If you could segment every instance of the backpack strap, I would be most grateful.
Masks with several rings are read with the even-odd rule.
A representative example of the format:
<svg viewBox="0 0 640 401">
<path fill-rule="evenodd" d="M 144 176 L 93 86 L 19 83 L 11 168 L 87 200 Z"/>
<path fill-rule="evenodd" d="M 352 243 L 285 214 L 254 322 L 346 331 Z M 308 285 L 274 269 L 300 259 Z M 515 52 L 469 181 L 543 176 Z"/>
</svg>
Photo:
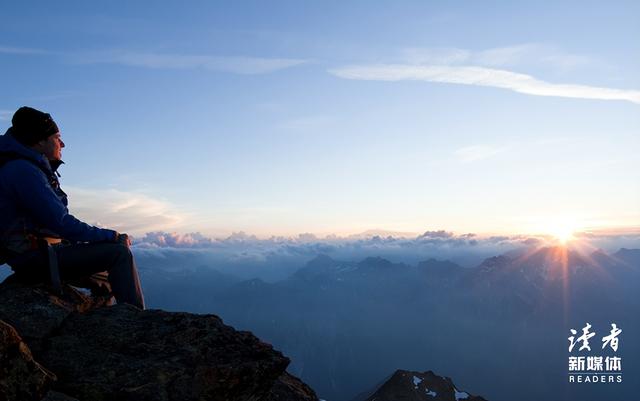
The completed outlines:
<svg viewBox="0 0 640 401">
<path fill-rule="evenodd" d="M 1 168 L 8 162 L 15 159 L 19 158 L 18 155 L 12 152 L 0 152 L 0 168 Z M 4 248 L 4 246 L 0 246 L 0 265 L 5 264 L 8 260 L 10 257 L 6 252 Z"/>
<path fill-rule="evenodd" d="M 60 295 L 62 293 L 62 289 L 57 256 L 55 248 L 45 240 L 43 238 L 41 241 L 41 246 L 43 250 L 46 254 L 50 277 L 50 283 L 54 291 Z"/>
</svg>

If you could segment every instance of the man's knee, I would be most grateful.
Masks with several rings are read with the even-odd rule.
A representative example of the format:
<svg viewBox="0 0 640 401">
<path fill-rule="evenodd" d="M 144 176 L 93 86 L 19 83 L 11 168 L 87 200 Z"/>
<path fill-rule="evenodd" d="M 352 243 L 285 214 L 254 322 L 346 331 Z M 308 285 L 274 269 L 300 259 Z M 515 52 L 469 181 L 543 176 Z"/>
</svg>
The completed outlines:
<svg viewBox="0 0 640 401">
<path fill-rule="evenodd" d="M 124 244 L 114 243 L 115 244 L 110 244 L 112 249 L 112 251 L 118 258 L 119 259 L 126 259 L 128 260 L 133 259 L 133 256 L 130 248 Z"/>
</svg>

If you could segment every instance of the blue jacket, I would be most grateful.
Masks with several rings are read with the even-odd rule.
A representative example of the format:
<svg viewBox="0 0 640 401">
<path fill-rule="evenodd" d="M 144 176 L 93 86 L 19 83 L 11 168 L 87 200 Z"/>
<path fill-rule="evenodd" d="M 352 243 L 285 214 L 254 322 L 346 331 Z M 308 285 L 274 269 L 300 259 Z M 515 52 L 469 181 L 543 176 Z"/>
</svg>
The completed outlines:
<svg viewBox="0 0 640 401">
<path fill-rule="evenodd" d="M 13 155 L 9 161 L 0 166 L 0 240 L 4 241 L 9 235 L 15 235 L 16 230 L 21 230 L 25 232 L 38 231 L 44 229 L 52 232 L 62 238 L 72 242 L 94 242 L 114 240 L 116 236 L 116 231 L 91 226 L 79 220 L 70 214 L 67 207 L 67 195 L 60 189 L 56 175 L 49 162 L 44 156 L 20 143 L 12 137 L 10 128 L 5 135 L 0 136 L 0 154 Z"/>
</svg>

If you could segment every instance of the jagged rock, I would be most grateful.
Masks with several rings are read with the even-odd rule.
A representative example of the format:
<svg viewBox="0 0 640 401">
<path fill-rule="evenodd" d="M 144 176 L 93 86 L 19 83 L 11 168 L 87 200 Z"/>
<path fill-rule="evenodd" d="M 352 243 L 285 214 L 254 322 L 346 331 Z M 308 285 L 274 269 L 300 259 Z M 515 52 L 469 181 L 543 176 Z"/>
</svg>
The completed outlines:
<svg viewBox="0 0 640 401">
<path fill-rule="evenodd" d="M 267 396 L 261 401 L 317 401 L 318 399 L 313 389 L 294 376 L 290 375 L 288 372 L 284 372 L 275 383 Z"/>
<path fill-rule="evenodd" d="M 44 396 L 50 386 L 51 382 L 55 380 L 55 375 L 44 368 L 34 360 L 28 347 L 23 341 L 15 329 L 10 325 L 0 319 L 0 400 L 38 400 Z"/>
<path fill-rule="evenodd" d="M 55 389 L 80 399 L 96 401 L 107 400 L 252 400 L 264 398 L 290 361 L 269 345 L 261 342 L 249 332 L 239 332 L 224 324 L 217 316 L 166 312 L 158 310 L 143 311 L 128 305 L 118 305 L 113 307 L 97 309 L 84 313 L 75 312 L 69 315 L 55 333 L 48 339 L 40 360 L 60 377 Z"/>
<path fill-rule="evenodd" d="M 365 399 L 367 401 L 397 401 L 401 400 L 412 401 L 487 401 L 479 396 L 475 396 L 463 391 L 458 390 L 450 378 L 439 376 L 431 371 L 423 372 L 418 372 L 401 370 L 397 370 L 389 379 L 372 394 Z"/>
<path fill-rule="evenodd" d="M 92 297 L 84 294 L 68 284 L 63 286 L 61 295 L 53 294 L 47 286 L 41 284 L 33 286 L 19 283 L 10 278 L 0 284 L 0 320 L 3 320 L 13 326 L 36 355 L 41 348 L 43 339 L 49 336 L 71 312 L 84 312 L 94 308 L 109 305 L 111 301 L 111 297 Z"/>
</svg>

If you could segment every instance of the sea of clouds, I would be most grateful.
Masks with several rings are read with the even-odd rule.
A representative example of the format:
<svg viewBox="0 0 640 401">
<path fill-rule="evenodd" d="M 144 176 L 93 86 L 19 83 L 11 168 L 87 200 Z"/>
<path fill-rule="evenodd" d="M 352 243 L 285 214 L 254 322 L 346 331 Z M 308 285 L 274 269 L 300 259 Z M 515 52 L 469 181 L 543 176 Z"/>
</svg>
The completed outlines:
<svg viewBox="0 0 640 401">
<path fill-rule="evenodd" d="M 341 261 L 359 261 L 369 257 L 382 257 L 396 263 L 416 264 L 427 259 L 449 260 L 469 268 L 477 266 L 486 258 L 516 251 L 527 248 L 554 244 L 551 237 L 517 236 L 481 236 L 474 234 L 455 234 L 449 231 L 428 231 L 414 237 L 371 235 L 355 235 L 346 237 L 330 236 L 320 238 L 312 234 L 303 234 L 293 237 L 279 237 L 261 238 L 241 232 L 234 233 L 226 238 L 212 238 L 199 233 L 182 234 L 156 231 L 134 239 L 133 251 L 143 266 L 175 270 L 199 267 L 209 267 L 238 274 L 247 278 L 258 277 L 269 281 L 282 279 L 317 256 L 326 255 Z M 591 247 L 611 254 L 621 248 L 640 248 L 640 234 L 613 235 L 582 233 L 576 235 L 576 239 L 588 241 Z"/>
</svg>

